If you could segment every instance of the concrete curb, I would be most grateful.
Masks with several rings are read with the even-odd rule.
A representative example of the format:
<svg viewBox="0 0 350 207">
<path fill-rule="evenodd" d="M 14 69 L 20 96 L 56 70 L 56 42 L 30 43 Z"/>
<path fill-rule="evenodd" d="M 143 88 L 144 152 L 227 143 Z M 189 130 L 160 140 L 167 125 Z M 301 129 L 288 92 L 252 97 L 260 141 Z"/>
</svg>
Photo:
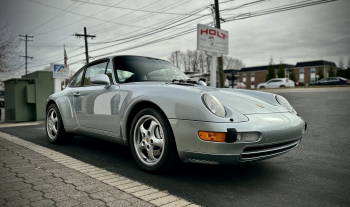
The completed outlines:
<svg viewBox="0 0 350 207">
<path fill-rule="evenodd" d="M 184 206 L 191 207 L 196 207 L 199 206 L 190 202 L 180 198 L 172 195 L 165 191 L 160 191 L 156 189 L 151 187 L 127 178 L 118 174 L 114 173 L 108 171 L 83 162 L 66 155 L 44 147 L 35 144 L 11 135 L 4 133 L 0 131 L 0 137 L 38 153 L 52 160 L 57 163 L 61 164 L 69 168 L 89 176 L 106 184 L 114 187 L 128 194 L 157 206 L 167 206 L 171 207 L 173 206 L 180 207 Z"/>
</svg>

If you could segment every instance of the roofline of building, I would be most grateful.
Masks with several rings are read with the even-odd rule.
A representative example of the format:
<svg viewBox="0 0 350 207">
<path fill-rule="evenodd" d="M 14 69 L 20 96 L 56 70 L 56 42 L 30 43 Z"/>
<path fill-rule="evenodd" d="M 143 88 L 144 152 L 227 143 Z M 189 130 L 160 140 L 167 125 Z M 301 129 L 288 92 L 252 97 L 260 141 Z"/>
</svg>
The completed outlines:
<svg viewBox="0 0 350 207">
<path fill-rule="evenodd" d="M 302 67 L 295 67 L 291 69 L 294 69 L 307 68 L 309 68 L 316 67 L 314 68 L 319 67 L 332 67 L 334 66 L 324 65 L 320 65 L 316 66 L 308 66 L 304 67 L 306 66 Z M 336 66 L 335 68 L 337 68 Z"/>
<path fill-rule="evenodd" d="M 311 61 L 296 62 L 299 63 L 304 63 L 311 62 L 322 61 L 331 62 L 333 61 L 322 60 L 313 60 Z M 335 62 L 333 62 L 333 63 L 334 63 Z"/>
<path fill-rule="evenodd" d="M 247 68 L 251 68 L 258 67 L 270 66 L 268 65 L 260 65 L 258 66 L 245 67 L 240 70 Z M 292 64 L 282 63 L 285 65 L 294 65 Z M 281 65 L 279 64 L 272 64 L 275 65 Z"/>
</svg>

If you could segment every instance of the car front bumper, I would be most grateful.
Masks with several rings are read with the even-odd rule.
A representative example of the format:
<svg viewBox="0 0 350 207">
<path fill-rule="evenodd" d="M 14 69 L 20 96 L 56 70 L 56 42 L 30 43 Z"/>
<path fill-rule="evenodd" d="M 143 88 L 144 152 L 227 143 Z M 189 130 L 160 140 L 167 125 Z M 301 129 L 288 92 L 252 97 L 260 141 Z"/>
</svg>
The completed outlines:
<svg viewBox="0 0 350 207">
<path fill-rule="evenodd" d="M 305 122 L 299 116 L 289 113 L 274 113 L 270 114 L 256 114 L 246 115 L 250 121 L 235 123 L 219 123 L 195 121 L 190 120 L 168 119 L 173 130 L 180 159 L 185 162 L 191 162 L 213 164 L 236 164 L 245 162 L 265 159 L 282 154 L 294 148 L 300 143 L 302 136 L 302 130 L 305 126 Z M 243 132 L 259 132 L 260 136 L 259 140 L 254 142 L 235 142 L 231 143 L 223 142 L 213 142 L 201 140 L 198 136 L 198 131 L 226 132 L 230 128 L 235 128 L 238 133 Z"/>
</svg>

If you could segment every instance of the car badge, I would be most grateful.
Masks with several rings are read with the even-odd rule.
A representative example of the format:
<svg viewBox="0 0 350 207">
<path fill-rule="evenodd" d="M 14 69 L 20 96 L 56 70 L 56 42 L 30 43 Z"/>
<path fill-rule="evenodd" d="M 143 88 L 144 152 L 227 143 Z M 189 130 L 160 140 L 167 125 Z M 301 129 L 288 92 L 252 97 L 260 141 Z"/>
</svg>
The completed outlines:
<svg viewBox="0 0 350 207">
<path fill-rule="evenodd" d="M 150 139 L 146 138 L 146 141 L 149 142 L 149 140 Z"/>
<path fill-rule="evenodd" d="M 262 108 L 263 108 L 265 107 L 260 104 L 258 104 L 256 105 Z"/>
</svg>

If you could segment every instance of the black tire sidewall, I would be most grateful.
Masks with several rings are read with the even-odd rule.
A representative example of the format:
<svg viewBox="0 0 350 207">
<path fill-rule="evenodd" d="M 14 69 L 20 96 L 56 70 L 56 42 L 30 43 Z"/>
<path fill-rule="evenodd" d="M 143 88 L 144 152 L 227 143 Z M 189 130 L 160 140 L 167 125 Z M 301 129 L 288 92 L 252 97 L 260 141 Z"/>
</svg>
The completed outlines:
<svg viewBox="0 0 350 207">
<path fill-rule="evenodd" d="M 171 155 L 172 157 L 175 149 L 176 151 L 176 146 L 173 134 L 170 126 L 163 114 L 161 113 L 157 110 L 153 108 L 146 108 L 137 113 L 132 123 L 130 132 L 129 137 L 129 141 L 132 153 L 134 158 L 140 167 L 145 170 L 149 172 L 153 172 L 158 173 L 164 171 L 164 170 L 167 166 L 167 164 L 172 164 L 168 162 L 171 160 Z M 163 130 L 165 142 L 164 141 L 163 155 L 160 161 L 156 164 L 152 166 L 149 166 L 143 163 L 140 159 L 136 152 L 136 150 L 134 144 L 134 130 L 137 122 L 143 115 L 151 115 L 155 117 L 159 122 L 160 123 Z"/>
</svg>

